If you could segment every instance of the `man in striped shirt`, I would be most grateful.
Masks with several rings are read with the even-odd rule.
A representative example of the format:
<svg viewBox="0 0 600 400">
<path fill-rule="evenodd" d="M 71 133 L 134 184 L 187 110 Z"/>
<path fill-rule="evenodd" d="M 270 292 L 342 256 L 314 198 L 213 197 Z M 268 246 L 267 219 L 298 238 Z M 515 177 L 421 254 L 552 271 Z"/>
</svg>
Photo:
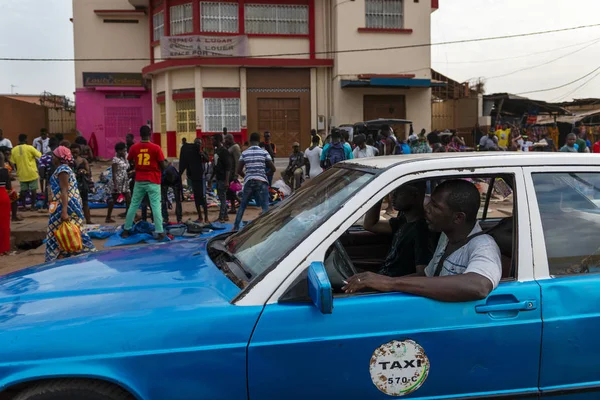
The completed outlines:
<svg viewBox="0 0 600 400">
<path fill-rule="evenodd" d="M 260 137 L 259 133 L 254 132 L 250 136 L 250 147 L 242 153 L 238 165 L 237 172 L 239 176 L 244 177 L 244 185 L 241 202 L 236 217 L 233 230 L 238 230 L 246 208 L 251 198 L 254 198 L 257 204 L 262 207 L 263 213 L 268 211 L 269 203 L 268 181 L 266 172 L 266 168 L 269 167 L 271 175 L 275 173 L 276 169 L 272 159 L 269 153 L 259 147 Z"/>
</svg>

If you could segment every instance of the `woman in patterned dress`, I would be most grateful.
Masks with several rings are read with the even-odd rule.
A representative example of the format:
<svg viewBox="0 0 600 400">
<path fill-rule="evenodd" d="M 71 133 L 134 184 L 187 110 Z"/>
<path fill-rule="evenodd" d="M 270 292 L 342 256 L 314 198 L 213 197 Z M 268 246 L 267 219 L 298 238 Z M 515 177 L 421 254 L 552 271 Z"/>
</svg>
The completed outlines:
<svg viewBox="0 0 600 400">
<path fill-rule="evenodd" d="M 70 221 L 80 228 L 83 248 L 79 254 L 96 250 L 89 236 L 83 230 L 84 217 L 81 198 L 78 190 L 76 177 L 69 165 L 73 162 L 73 157 L 69 149 L 61 145 L 53 151 L 53 163 L 57 168 L 50 179 L 50 192 L 51 197 L 49 207 L 50 214 L 49 219 L 48 231 L 46 239 L 46 255 L 45 260 L 47 262 L 76 255 L 71 253 L 66 253 L 60 249 L 55 233 L 62 223 L 66 221 Z"/>
<path fill-rule="evenodd" d="M 115 202 L 116 202 L 120 194 L 124 195 L 128 210 L 131 200 L 131 196 L 129 182 L 129 173 L 128 175 L 129 163 L 127 160 L 127 145 L 121 141 L 115 145 L 116 156 L 112 160 L 112 168 L 111 170 L 112 176 L 107 185 L 109 192 L 112 197 L 108 199 L 108 210 L 106 219 L 106 223 L 113 223 L 116 221 L 111 218 Z"/>
</svg>

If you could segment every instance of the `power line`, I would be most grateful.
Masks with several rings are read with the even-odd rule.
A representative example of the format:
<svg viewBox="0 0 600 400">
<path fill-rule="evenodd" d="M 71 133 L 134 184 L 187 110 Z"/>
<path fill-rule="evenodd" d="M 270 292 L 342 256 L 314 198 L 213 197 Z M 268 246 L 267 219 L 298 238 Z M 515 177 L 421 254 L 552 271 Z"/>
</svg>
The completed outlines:
<svg viewBox="0 0 600 400">
<path fill-rule="evenodd" d="M 358 52 L 365 52 L 395 50 L 438 46 L 479 42 L 497 40 L 543 35 L 553 33 L 572 31 L 600 26 L 600 24 L 592 24 L 573 27 L 543 31 L 491 37 L 470 39 L 433 43 L 428 43 L 400 46 L 393 46 L 374 48 L 353 49 L 349 50 L 322 51 L 312 53 L 308 52 L 259 55 L 251 55 L 243 58 L 264 58 L 297 56 L 316 55 L 338 54 Z M 0 61 L 16 61 L 39 62 L 74 62 L 107 61 L 149 61 L 150 58 L 70 58 L 27 58 L 5 57 L 0 57 Z M 219 58 L 231 58 L 236 56 L 222 56 Z M 167 59 L 156 58 L 155 61 L 163 61 Z"/>
<path fill-rule="evenodd" d="M 530 91 L 518 93 L 516 94 L 518 95 L 545 92 L 551 91 L 565 87 L 582 80 L 600 70 L 600 66 L 599 66 L 589 73 L 577 79 L 565 84 L 556 87 L 544 89 Z"/>
<path fill-rule="evenodd" d="M 572 52 L 566 54 L 543 63 L 528 67 L 526 67 L 507 73 L 485 78 L 488 80 L 490 80 L 508 76 L 521 72 L 541 67 L 555 62 L 577 53 L 598 43 L 600 39 L 596 39 L 596 41 Z"/>
<path fill-rule="evenodd" d="M 570 92 L 554 100 L 551 100 L 554 102 L 558 100 L 566 99 L 566 98 L 575 93 L 588 84 L 593 80 L 600 75 L 600 72 L 598 72 L 588 80 Z"/>
<path fill-rule="evenodd" d="M 600 38 L 596 38 L 589 41 L 579 43 L 561 47 L 538 52 L 530 53 L 523 55 L 511 57 L 507 57 L 494 59 L 481 60 L 467 61 L 456 62 L 436 61 L 432 61 L 432 63 L 443 64 L 477 64 L 494 62 L 511 60 L 515 59 L 526 58 L 542 54 L 552 53 L 553 52 L 575 47 L 598 41 Z"/>
</svg>

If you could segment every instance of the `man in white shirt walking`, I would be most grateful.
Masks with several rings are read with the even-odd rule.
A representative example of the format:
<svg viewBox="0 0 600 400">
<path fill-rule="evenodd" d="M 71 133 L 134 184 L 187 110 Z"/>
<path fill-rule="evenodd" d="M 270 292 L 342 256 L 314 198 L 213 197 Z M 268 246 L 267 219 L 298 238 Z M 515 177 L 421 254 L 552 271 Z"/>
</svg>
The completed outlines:
<svg viewBox="0 0 600 400">
<path fill-rule="evenodd" d="M 356 145 L 355 149 L 353 150 L 353 154 L 354 158 L 367 158 L 376 156 L 376 149 L 372 146 L 366 144 L 366 136 L 363 134 L 359 134 L 354 137 L 354 142 Z"/>
<path fill-rule="evenodd" d="M 42 154 L 46 154 L 49 150 L 49 139 L 47 130 L 44 128 L 40 129 L 41 136 L 33 140 L 33 147 L 37 150 Z"/>
<path fill-rule="evenodd" d="M 348 294 L 367 288 L 385 292 L 401 292 L 418 295 L 440 301 L 451 302 L 464 302 L 485 299 L 498 285 L 502 274 L 501 257 L 499 247 L 491 236 L 484 234 L 477 220 L 477 215 L 480 204 L 480 193 L 472 183 L 464 180 L 449 180 L 438 185 L 432 195 L 429 203 L 425 209 L 425 215 L 431 231 L 442 231 L 434 256 L 426 268 L 418 270 L 416 274 L 397 278 L 389 277 L 368 272 L 355 275 L 348 280 L 348 284 L 343 288 Z"/>
<path fill-rule="evenodd" d="M 320 160 L 322 149 L 319 145 L 321 138 L 316 134 L 312 136 L 312 142 L 310 147 L 306 149 L 304 153 L 306 169 L 306 178 L 314 178 L 324 171 L 323 170 L 320 165 Z"/>
</svg>

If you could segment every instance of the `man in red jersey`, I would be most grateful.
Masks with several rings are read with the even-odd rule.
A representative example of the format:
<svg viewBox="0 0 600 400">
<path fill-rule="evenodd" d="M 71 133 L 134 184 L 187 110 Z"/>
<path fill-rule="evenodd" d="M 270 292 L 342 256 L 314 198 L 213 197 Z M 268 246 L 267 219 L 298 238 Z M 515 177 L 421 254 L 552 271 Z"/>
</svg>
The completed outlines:
<svg viewBox="0 0 600 400">
<path fill-rule="evenodd" d="M 162 151 L 161 147 L 150 142 L 151 133 L 149 126 L 142 126 L 140 130 L 141 142 L 132 145 L 128 154 L 127 159 L 133 163 L 135 170 L 135 183 L 130 207 L 127 212 L 124 230 L 121 236 L 125 238 L 129 236 L 137 210 L 145 195 L 147 194 L 149 199 L 158 240 L 161 240 L 165 238 L 161 208 L 161 185 L 162 171 L 166 166 L 165 158 Z"/>
</svg>

